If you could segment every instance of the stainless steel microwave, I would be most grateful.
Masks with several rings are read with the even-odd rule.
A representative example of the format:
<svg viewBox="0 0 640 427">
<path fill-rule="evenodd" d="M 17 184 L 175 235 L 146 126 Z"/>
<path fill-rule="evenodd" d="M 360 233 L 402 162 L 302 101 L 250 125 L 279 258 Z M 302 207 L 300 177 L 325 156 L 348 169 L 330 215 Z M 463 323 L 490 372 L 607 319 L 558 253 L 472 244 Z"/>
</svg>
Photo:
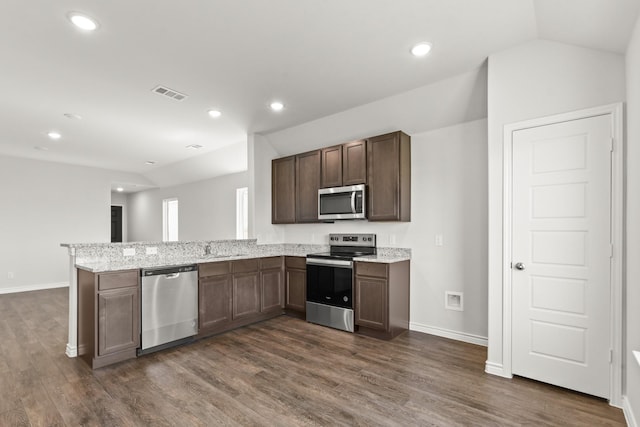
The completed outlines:
<svg viewBox="0 0 640 427">
<path fill-rule="evenodd" d="M 318 219 L 323 220 L 365 219 L 366 219 L 366 188 L 364 184 L 359 185 L 318 189 Z"/>
</svg>

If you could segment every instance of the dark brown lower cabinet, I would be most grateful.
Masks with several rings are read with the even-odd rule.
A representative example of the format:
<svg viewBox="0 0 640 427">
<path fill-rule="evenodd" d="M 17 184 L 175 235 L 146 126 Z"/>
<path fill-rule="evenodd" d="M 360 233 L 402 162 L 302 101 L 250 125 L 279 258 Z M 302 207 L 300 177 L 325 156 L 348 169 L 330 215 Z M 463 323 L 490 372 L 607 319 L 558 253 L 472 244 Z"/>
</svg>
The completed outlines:
<svg viewBox="0 0 640 427">
<path fill-rule="evenodd" d="M 244 317 L 253 317 L 260 313 L 260 301 L 259 264 L 258 259 L 246 259 L 232 262 L 233 277 L 232 298 L 232 316 L 233 320 L 240 319 Z"/>
<path fill-rule="evenodd" d="M 282 256 L 204 263 L 199 265 L 199 337 L 216 334 L 282 314 L 283 298 L 283 279 Z"/>
<path fill-rule="evenodd" d="M 262 258 L 260 261 L 260 274 L 261 300 L 260 311 L 263 313 L 271 311 L 276 311 L 281 313 L 284 306 L 283 291 L 284 287 L 283 278 L 283 257 L 276 257 Z"/>
<path fill-rule="evenodd" d="M 355 323 L 358 327 L 358 333 L 385 339 L 391 339 L 409 328 L 409 281 L 410 265 L 408 260 L 394 263 L 355 262 Z"/>
<path fill-rule="evenodd" d="M 306 312 L 306 257 L 297 257 L 289 256 L 285 258 L 285 308 L 289 314 L 292 312 L 302 315 Z"/>
<path fill-rule="evenodd" d="M 219 263 L 209 263 L 209 270 L 200 269 L 199 288 L 199 326 L 200 332 L 222 328 L 232 321 L 231 294 L 232 280 L 230 262 L 221 262 Z M 202 274 L 211 274 L 203 277 Z"/>
<path fill-rule="evenodd" d="M 139 270 L 130 270 L 101 273 L 94 273 L 80 269 L 78 273 L 78 355 L 84 359 L 93 369 L 136 357 L 136 351 L 140 344 L 140 279 Z"/>
</svg>

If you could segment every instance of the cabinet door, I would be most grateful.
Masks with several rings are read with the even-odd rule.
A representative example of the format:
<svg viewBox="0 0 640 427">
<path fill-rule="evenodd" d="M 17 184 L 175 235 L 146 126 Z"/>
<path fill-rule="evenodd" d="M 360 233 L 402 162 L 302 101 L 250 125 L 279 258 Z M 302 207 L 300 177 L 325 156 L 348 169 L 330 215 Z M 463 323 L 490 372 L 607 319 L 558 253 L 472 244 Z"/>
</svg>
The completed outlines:
<svg viewBox="0 0 640 427">
<path fill-rule="evenodd" d="M 206 329 L 215 328 L 230 322 L 232 309 L 231 304 L 231 288 L 232 276 L 228 274 L 227 275 L 215 276 L 200 279 L 199 284 L 199 325 L 200 329 Z"/>
<path fill-rule="evenodd" d="M 296 195 L 295 176 L 296 172 L 295 163 L 295 156 L 292 156 L 284 158 L 272 160 L 272 223 L 294 223 L 296 219 Z"/>
<path fill-rule="evenodd" d="M 387 279 L 363 277 L 356 276 L 356 287 L 355 291 L 356 295 L 355 310 L 355 324 L 360 326 L 387 331 L 388 327 L 388 283 Z"/>
<path fill-rule="evenodd" d="M 301 312 L 306 312 L 306 270 L 299 269 L 287 268 L 286 273 L 286 292 L 285 308 Z"/>
<path fill-rule="evenodd" d="M 342 156 L 342 145 L 335 146 L 321 149 L 322 162 L 321 167 L 321 186 L 322 188 L 342 186 L 343 179 Z"/>
<path fill-rule="evenodd" d="M 367 141 L 368 192 L 368 221 L 410 221 L 410 191 L 411 187 L 410 168 L 410 138 L 401 132 L 396 132 L 372 138 Z"/>
<path fill-rule="evenodd" d="M 140 318 L 139 303 L 139 295 L 137 287 L 129 287 L 99 292 L 97 296 L 98 302 L 98 355 L 101 356 L 125 350 L 138 348 L 140 341 L 140 331 L 139 322 Z"/>
<path fill-rule="evenodd" d="M 250 273 L 239 273 L 233 275 L 232 318 L 237 319 L 257 315 L 260 311 L 260 293 L 259 272 L 252 272 Z"/>
<path fill-rule="evenodd" d="M 366 184 L 367 177 L 366 148 L 366 142 L 362 140 L 342 144 L 342 166 L 343 170 L 342 175 L 342 185 L 346 186 L 349 185 Z"/>
<path fill-rule="evenodd" d="M 296 156 L 296 222 L 318 222 L 318 189 L 320 188 L 321 170 L 321 150 L 301 154 Z"/>
<path fill-rule="evenodd" d="M 273 269 L 261 271 L 261 312 L 272 310 L 281 310 L 283 307 L 283 274 L 281 269 Z"/>
</svg>

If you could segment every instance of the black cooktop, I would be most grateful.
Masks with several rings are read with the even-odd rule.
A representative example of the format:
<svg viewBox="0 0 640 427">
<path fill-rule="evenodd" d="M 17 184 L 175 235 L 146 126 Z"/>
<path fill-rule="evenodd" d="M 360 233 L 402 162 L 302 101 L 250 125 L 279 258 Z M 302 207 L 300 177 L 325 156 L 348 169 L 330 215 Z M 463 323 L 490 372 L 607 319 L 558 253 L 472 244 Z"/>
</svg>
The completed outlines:
<svg viewBox="0 0 640 427">
<path fill-rule="evenodd" d="M 376 234 L 330 234 L 329 239 L 330 251 L 321 253 L 308 254 L 306 258 L 321 258 L 328 259 L 351 260 L 357 257 L 376 254 Z"/>
<path fill-rule="evenodd" d="M 376 248 L 365 248 L 368 250 L 363 250 L 363 248 L 356 248 L 359 250 L 347 251 L 342 250 L 340 251 L 335 251 L 320 253 L 308 254 L 307 258 L 339 259 L 344 260 L 351 260 L 357 257 L 371 255 L 376 255 Z M 344 247 L 340 249 L 345 249 Z"/>
</svg>

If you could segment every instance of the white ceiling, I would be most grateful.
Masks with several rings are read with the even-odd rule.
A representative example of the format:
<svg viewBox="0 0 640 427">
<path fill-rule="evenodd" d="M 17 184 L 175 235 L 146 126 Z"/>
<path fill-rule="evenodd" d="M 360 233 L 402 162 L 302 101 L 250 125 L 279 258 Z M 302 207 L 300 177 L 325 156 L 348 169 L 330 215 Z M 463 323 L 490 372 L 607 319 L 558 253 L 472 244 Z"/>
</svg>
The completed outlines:
<svg viewBox="0 0 640 427">
<path fill-rule="evenodd" d="M 245 141 L 247 134 L 273 132 L 432 83 L 479 67 L 488 55 L 535 38 L 545 38 L 624 54 L 640 5 L 638 0 L 247 0 L 190 0 L 181 2 L 165 0 L 105 1 L 101 0 L 1 0 L 0 15 L 0 154 L 78 164 L 139 173 L 151 179 L 194 157 Z M 71 26 L 67 18 L 69 11 L 81 11 L 99 20 L 99 30 L 86 34 Z M 189 95 L 181 103 L 158 95 L 150 90 L 160 84 Z M 429 57 L 418 59 L 408 53 L 413 43 L 429 40 L 434 46 Z M 275 98 L 286 104 L 286 109 L 273 114 L 267 106 Z M 54 143 L 45 134 L 55 128 L 63 137 Z M 207 115 L 208 109 L 219 109 L 223 116 L 214 120 Z M 65 118 L 65 112 L 80 115 L 82 120 Z M 185 149 L 190 143 L 204 146 L 199 150 Z M 246 168 L 246 159 L 240 159 L 237 167 Z M 156 165 L 144 165 L 147 160 L 156 160 Z M 218 162 L 231 171 L 230 163 Z"/>
</svg>

